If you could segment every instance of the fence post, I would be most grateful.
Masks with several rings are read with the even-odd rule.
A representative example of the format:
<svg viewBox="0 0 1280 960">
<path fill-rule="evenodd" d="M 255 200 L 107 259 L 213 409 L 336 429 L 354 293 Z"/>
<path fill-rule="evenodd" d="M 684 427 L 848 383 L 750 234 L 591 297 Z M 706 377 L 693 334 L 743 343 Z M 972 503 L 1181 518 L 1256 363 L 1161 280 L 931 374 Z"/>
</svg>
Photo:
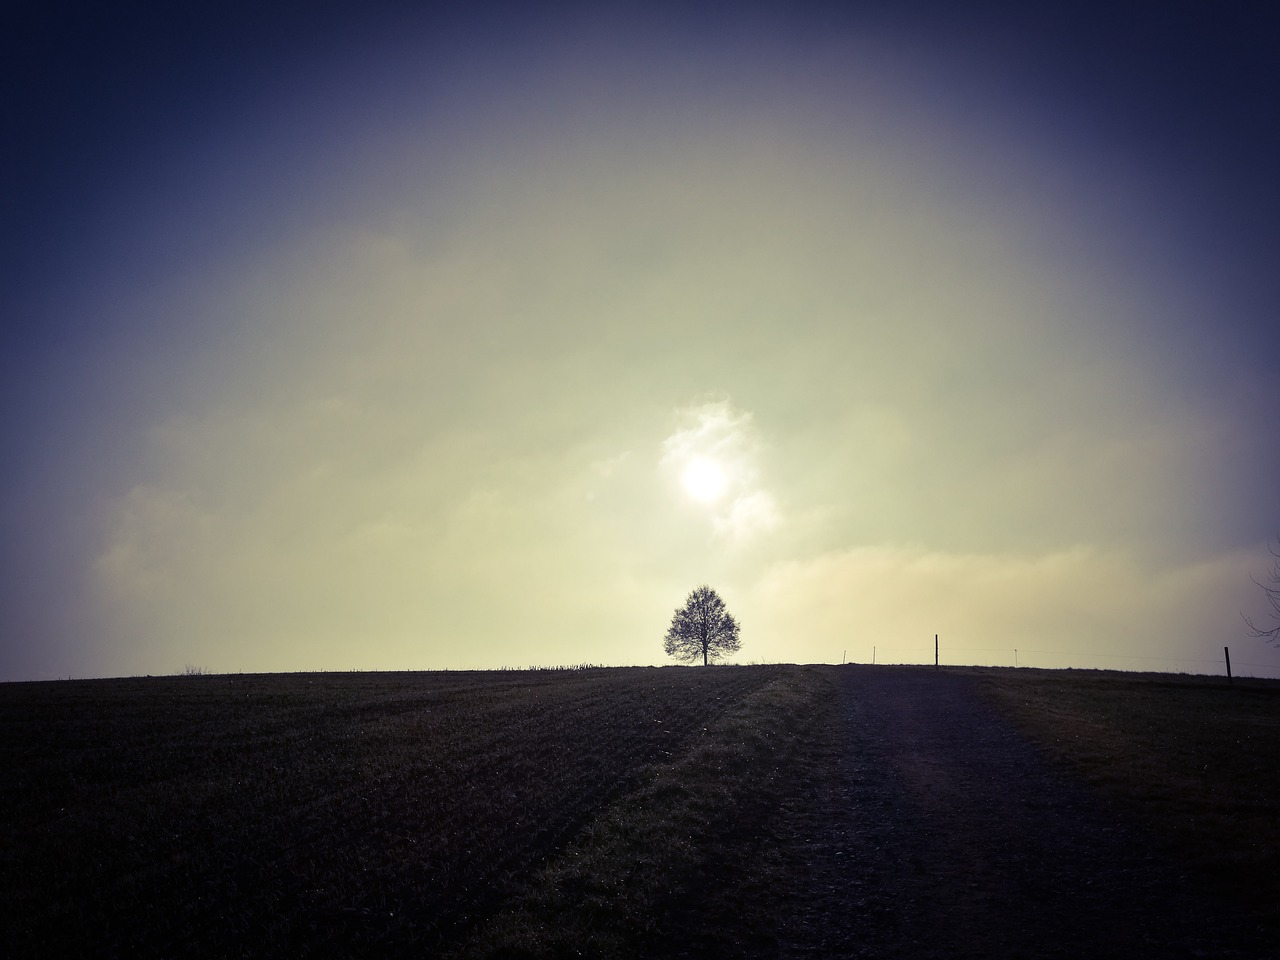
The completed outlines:
<svg viewBox="0 0 1280 960">
<path fill-rule="evenodd" d="M 1231 668 L 1229 651 L 1229 647 L 1224 646 L 1224 651 L 1227 675 L 1229 685 L 1233 685 L 1232 673 Z"/>
</svg>

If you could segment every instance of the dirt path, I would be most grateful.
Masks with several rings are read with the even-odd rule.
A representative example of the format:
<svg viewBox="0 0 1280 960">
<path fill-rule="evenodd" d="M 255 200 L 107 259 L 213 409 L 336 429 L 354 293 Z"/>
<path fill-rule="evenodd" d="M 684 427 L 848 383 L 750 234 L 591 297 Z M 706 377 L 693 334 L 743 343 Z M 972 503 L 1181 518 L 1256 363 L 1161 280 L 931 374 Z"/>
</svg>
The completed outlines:
<svg viewBox="0 0 1280 960">
<path fill-rule="evenodd" d="M 1275 957 L 1277 946 L 1243 924 L 1228 905 L 1206 895 L 1091 795 L 1048 767 L 1033 747 L 961 676 L 918 670 L 854 667 L 834 673 L 836 690 L 811 758 L 798 766 L 812 774 L 797 779 L 750 861 L 730 865 L 735 877 L 711 912 L 729 919 L 688 951 L 691 956 L 710 946 L 720 955 L 909 958 Z"/>
</svg>

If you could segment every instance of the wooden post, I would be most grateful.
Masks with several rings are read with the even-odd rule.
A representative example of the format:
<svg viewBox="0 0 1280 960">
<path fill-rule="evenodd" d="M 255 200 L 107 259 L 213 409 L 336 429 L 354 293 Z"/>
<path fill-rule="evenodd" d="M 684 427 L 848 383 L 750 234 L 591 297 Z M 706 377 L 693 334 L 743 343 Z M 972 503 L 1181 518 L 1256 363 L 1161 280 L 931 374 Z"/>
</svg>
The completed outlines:
<svg viewBox="0 0 1280 960">
<path fill-rule="evenodd" d="M 1229 651 L 1229 647 L 1224 646 L 1224 652 L 1226 664 L 1226 668 L 1229 684 L 1233 684 Z"/>
</svg>

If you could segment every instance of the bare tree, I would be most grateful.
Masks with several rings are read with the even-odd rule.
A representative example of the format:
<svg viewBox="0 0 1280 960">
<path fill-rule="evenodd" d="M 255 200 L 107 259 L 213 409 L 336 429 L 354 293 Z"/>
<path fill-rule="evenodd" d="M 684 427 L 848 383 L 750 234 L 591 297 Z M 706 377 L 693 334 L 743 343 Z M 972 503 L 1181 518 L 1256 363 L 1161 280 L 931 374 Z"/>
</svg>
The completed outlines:
<svg viewBox="0 0 1280 960">
<path fill-rule="evenodd" d="M 736 652 L 740 647 L 739 626 L 735 619 L 728 613 L 724 602 L 710 586 L 702 585 L 692 591 L 683 606 L 675 611 L 671 625 L 666 633 L 664 645 L 666 654 L 679 660 L 695 662 L 700 656 L 705 666 L 723 655 Z"/>
<path fill-rule="evenodd" d="M 1271 618 L 1276 621 L 1276 625 L 1268 629 L 1256 626 L 1252 619 L 1242 614 L 1252 636 L 1256 638 L 1265 639 L 1269 642 L 1280 644 L 1280 536 L 1275 544 L 1269 546 L 1269 550 L 1274 559 L 1272 569 L 1268 572 L 1265 583 L 1252 577 L 1257 585 L 1262 588 L 1271 609 Z"/>
</svg>

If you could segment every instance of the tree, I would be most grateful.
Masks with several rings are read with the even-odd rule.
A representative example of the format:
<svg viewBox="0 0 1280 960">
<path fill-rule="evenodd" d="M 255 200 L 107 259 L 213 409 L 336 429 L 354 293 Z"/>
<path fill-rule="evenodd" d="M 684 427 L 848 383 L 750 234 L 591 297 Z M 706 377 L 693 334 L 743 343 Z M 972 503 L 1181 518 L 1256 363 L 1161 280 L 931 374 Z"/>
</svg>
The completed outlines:
<svg viewBox="0 0 1280 960">
<path fill-rule="evenodd" d="M 1253 637 L 1264 639 L 1272 643 L 1280 643 L 1280 536 L 1275 543 L 1268 548 L 1274 559 L 1272 568 L 1267 575 L 1267 583 L 1253 578 L 1255 583 L 1263 589 L 1271 609 L 1271 617 L 1278 623 L 1269 629 L 1258 627 L 1248 616 L 1243 617 Z"/>
<path fill-rule="evenodd" d="M 736 652 L 740 647 L 739 626 L 735 619 L 728 613 L 724 602 L 710 586 L 703 585 L 694 589 L 689 595 L 684 606 L 676 610 L 664 641 L 665 652 L 675 659 L 694 662 L 701 656 L 704 666 L 716 660 L 722 655 Z"/>
</svg>

